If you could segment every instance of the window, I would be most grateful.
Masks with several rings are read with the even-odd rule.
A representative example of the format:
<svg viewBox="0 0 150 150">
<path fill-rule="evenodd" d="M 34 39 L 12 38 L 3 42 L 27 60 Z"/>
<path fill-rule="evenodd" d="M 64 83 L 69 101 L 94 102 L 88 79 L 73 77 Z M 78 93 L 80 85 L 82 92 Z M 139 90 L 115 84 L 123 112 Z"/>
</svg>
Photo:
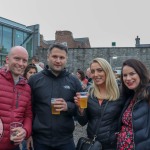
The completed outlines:
<svg viewBox="0 0 150 150">
<path fill-rule="evenodd" d="M 15 35 L 15 45 L 19 45 L 23 44 L 23 39 L 24 37 L 23 32 L 16 30 Z"/>
<path fill-rule="evenodd" d="M 2 26 L 0 26 L 0 52 L 2 52 Z"/>
<path fill-rule="evenodd" d="M 8 53 L 9 52 L 11 47 L 12 47 L 12 29 L 7 27 L 3 27 L 3 32 L 2 45 L 2 52 L 4 53 Z"/>
<path fill-rule="evenodd" d="M 24 33 L 24 39 L 25 41 L 28 36 L 28 34 L 26 33 Z"/>
<path fill-rule="evenodd" d="M 33 43 L 32 39 L 30 39 L 29 42 L 26 43 L 26 48 L 28 52 L 30 58 L 33 54 L 31 53 L 33 52 L 32 48 L 33 49 L 32 47 Z"/>
</svg>

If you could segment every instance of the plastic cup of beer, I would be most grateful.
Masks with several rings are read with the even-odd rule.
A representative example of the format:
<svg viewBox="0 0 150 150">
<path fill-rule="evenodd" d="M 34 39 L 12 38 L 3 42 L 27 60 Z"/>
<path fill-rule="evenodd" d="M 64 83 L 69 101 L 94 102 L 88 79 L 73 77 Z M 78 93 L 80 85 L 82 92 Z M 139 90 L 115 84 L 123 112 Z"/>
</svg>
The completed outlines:
<svg viewBox="0 0 150 150">
<path fill-rule="evenodd" d="M 80 92 L 80 97 L 79 102 L 80 108 L 87 108 L 87 104 L 88 96 L 88 92 Z"/>
<path fill-rule="evenodd" d="M 21 122 L 13 122 L 11 123 L 10 124 L 10 140 L 13 145 L 14 143 L 14 139 L 17 135 L 19 132 L 19 131 L 15 130 L 17 131 L 13 131 L 11 130 L 19 127 L 21 127 L 22 129 L 23 125 Z"/>
<path fill-rule="evenodd" d="M 56 111 L 56 108 L 54 107 L 55 103 L 57 100 L 56 98 L 51 98 L 51 106 L 52 114 L 55 115 L 59 115 L 60 113 L 60 111 Z"/>
</svg>

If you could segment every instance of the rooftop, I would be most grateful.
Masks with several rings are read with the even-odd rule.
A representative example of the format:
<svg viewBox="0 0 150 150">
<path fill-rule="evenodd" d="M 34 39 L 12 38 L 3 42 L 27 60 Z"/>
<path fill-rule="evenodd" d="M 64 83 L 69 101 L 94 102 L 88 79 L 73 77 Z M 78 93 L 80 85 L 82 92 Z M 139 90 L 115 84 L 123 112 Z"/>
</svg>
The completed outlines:
<svg viewBox="0 0 150 150">
<path fill-rule="evenodd" d="M 10 27 L 14 28 L 27 32 L 32 33 L 32 30 L 31 30 L 24 25 L 13 21 L 7 19 L 2 17 L 0 17 L 0 24 Z"/>
</svg>

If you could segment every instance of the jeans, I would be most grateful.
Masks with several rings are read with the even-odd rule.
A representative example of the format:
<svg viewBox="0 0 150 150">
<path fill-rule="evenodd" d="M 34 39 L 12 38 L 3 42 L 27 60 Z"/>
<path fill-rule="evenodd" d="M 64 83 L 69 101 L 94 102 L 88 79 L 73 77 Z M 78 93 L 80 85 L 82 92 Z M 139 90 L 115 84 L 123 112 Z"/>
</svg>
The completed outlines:
<svg viewBox="0 0 150 150">
<path fill-rule="evenodd" d="M 75 150 L 75 145 L 73 140 L 72 139 L 69 143 L 58 146 L 53 147 L 38 143 L 34 141 L 33 140 L 34 150 Z"/>
<path fill-rule="evenodd" d="M 27 150 L 27 144 L 26 140 L 23 140 L 22 143 L 22 150 Z"/>
</svg>

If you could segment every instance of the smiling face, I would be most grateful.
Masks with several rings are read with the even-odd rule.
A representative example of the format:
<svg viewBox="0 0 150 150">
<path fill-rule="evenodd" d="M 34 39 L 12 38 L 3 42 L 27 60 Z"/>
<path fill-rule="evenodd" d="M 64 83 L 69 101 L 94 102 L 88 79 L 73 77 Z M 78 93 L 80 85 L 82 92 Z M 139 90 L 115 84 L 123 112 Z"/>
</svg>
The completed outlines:
<svg viewBox="0 0 150 150">
<path fill-rule="evenodd" d="M 27 72 L 26 77 L 28 81 L 30 77 L 31 76 L 36 73 L 37 73 L 37 72 L 35 68 L 29 68 L 31 69 Z"/>
<path fill-rule="evenodd" d="M 126 65 L 127 66 L 124 66 L 122 71 L 123 75 L 123 81 L 126 86 L 131 90 L 134 90 L 135 91 L 138 87 L 140 83 L 140 78 L 136 71 L 131 67 L 130 67 Z"/>
<path fill-rule="evenodd" d="M 20 46 L 15 46 L 17 47 L 12 48 L 10 52 L 6 58 L 6 62 L 8 65 L 9 69 L 14 77 L 18 77 L 18 76 L 22 75 L 27 65 L 28 58 L 28 54 L 25 48 L 24 48 Z"/>
<path fill-rule="evenodd" d="M 50 68 L 55 75 L 58 75 L 65 67 L 67 60 L 67 54 L 65 50 L 62 50 L 58 48 L 53 48 L 49 54 L 47 58 L 48 64 Z"/>
<path fill-rule="evenodd" d="M 90 67 L 91 71 L 91 77 L 96 85 L 100 87 L 103 86 L 105 86 L 106 79 L 106 75 L 100 64 L 96 62 L 93 62 Z"/>
</svg>

